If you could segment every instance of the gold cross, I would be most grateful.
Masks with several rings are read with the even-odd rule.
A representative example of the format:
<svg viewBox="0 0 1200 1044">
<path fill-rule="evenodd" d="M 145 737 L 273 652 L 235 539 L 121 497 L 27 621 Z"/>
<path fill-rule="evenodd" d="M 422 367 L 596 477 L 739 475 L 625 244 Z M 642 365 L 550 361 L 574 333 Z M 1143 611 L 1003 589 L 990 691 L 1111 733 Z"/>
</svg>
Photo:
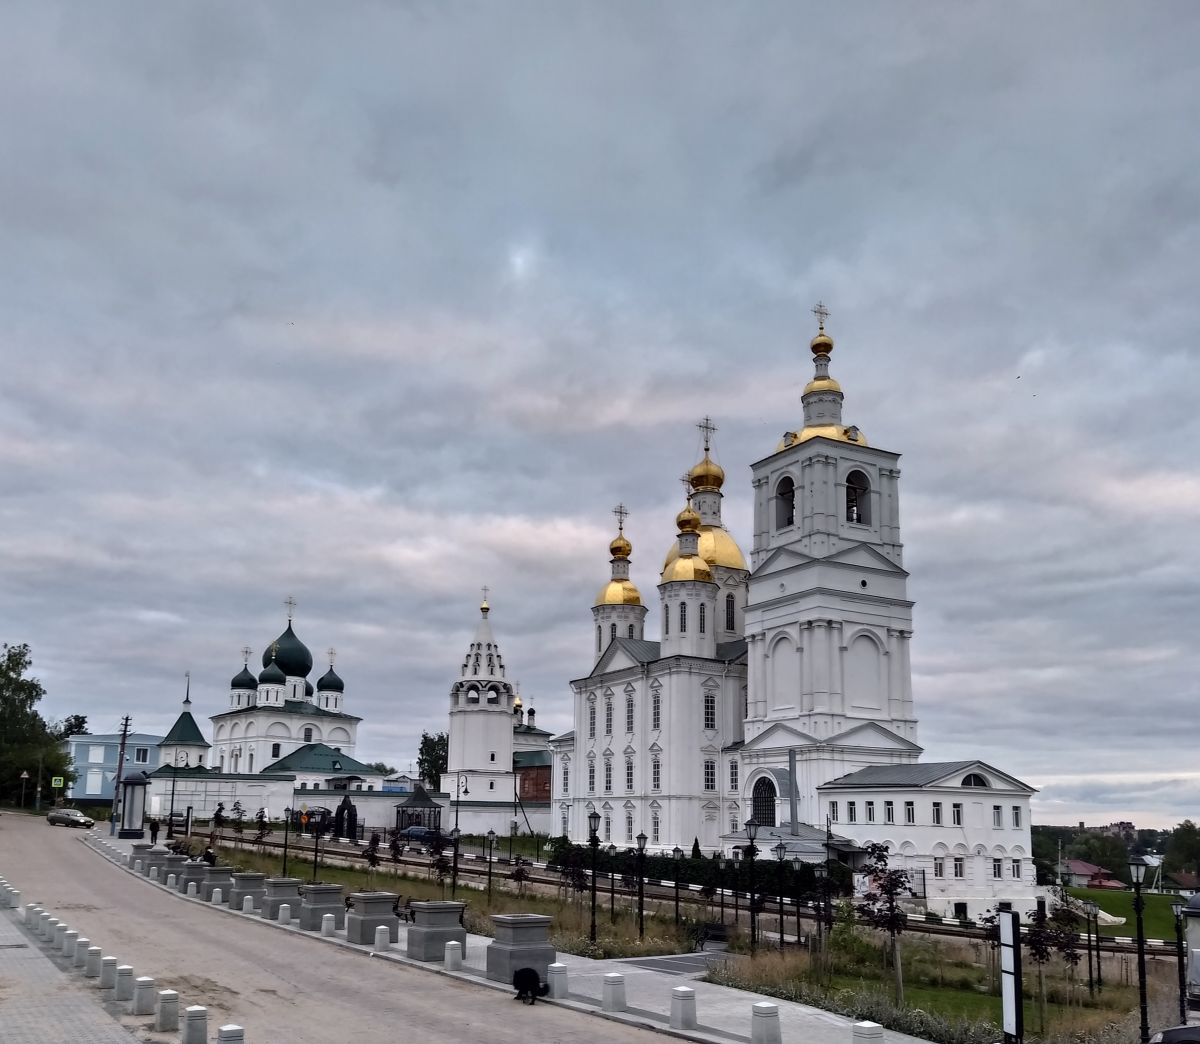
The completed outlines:
<svg viewBox="0 0 1200 1044">
<path fill-rule="evenodd" d="M 812 310 L 812 312 L 819 320 L 819 329 L 823 331 L 825 320 L 829 317 L 830 313 L 820 300 Z"/>
<path fill-rule="evenodd" d="M 623 503 L 619 503 L 611 512 L 618 518 L 619 528 L 619 532 L 623 533 L 623 525 L 625 520 L 629 514 Z"/>
<path fill-rule="evenodd" d="M 704 447 L 706 454 L 710 448 L 711 435 L 719 429 L 712 423 L 710 416 L 705 416 L 697 426 L 704 436 Z"/>
<path fill-rule="evenodd" d="M 287 611 L 287 616 L 289 623 L 292 621 L 295 608 L 297 604 L 295 599 L 291 595 L 283 602 Z"/>
</svg>

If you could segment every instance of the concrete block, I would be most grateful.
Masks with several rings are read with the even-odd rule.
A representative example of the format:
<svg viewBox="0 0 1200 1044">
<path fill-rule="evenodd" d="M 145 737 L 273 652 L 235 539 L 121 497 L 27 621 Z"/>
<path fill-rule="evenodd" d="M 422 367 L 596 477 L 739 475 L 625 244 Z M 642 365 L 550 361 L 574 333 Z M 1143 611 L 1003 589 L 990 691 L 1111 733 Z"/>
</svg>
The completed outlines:
<svg viewBox="0 0 1200 1044">
<path fill-rule="evenodd" d="M 334 914 L 336 927 L 340 929 L 345 926 L 346 912 L 342 885 L 313 884 L 299 887 L 302 899 L 299 915 L 300 929 L 308 931 L 315 931 L 322 928 L 324 914 Z"/>
<path fill-rule="evenodd" d="M 459 923 L 466 904 L 452 901 L 420 901 L 412 903 L 414 922 L 407 931 L 407 956 L 416 960 L 428 962 L 444 962 L 444 945 L 450 941 L 457 941 L 465 947 L 466 933 Z M 511 975 L 505 981 L 506 985 L 511 983 Z"/>
<path fill-rule="evenodd" d="M 159 868 L 156 866 L 151 866 L 149 872 L 149 880 L 157 882 L 159 878 Z"/>
<path fill-rule="evenodd" d="M 450 941 L 445 944 L 444 950 L 445 954 L 445 969 L 451 971 L 458 971 L 462 969 L 463 957 L 463 945 L 456 941 Z"/>
<path fill-rule="evenodd" d="M 782 1044 L 781 1027 L 778 1008 L 777 1004 L 766 1002 L 758 1002 L 752 1005 L 751 1034 L 751 1044 Z"/>
<path fill-rule="evenodd" d="M 157 992 L 155 988 L 155 980 L 151 977 L 142 976 L 136 979 L 134 983 L 131 1011 L 132 1015 L 149 1015 L 154 1013 L 157 999 Z"/>
<path fill-rule="evenodd" d="M 116 1001 L 131 1001 L 133 996 L 134 981 L 133 976 L 133 967 L 128 965 L 121 965 L 116 968 L 115 997 Z"/>
<path fill-rule="evenodd" d="M 181 1039 L 181 1044 L 207 1044 L 207 1007 L 194 1005 L 185 1008 Z"/>
<path fill-rule="evenodd" d="M 323 914 L 321 921 L 321 935 L 325 937 L 331 937 L 335 935 L 336 929 L 336 915 L 332 914 Z"/>
<path fill-rule="evenodd" d="M 169 874 L 166 881 L 166 886 L 170 889 L 175 890 L 177 887 L 177 875 L 173 874 Z"/>
<path fill-rule="evenodd" d="M 672 988 L 671 996 L 670 1019 L 670 1028 L 677 1030 L 684 1030 L 695 1029 L 697 1025 L 696 1000 L 694 988 L 683 986 Z"/>
<path fill-rule="evenodd" d="M 200 895 L 207 902 L 213 902 L 213 891 L 219 889 L 223 897 L 228 897 L 233 886 L 233 867 L 225 865 L 219 866 L 204 866 L 204 876 L 201 886 Z"/>
<path fill-rule="evenodd" d="M 198 882 L 193 880 L 187 883 L 186 896 L 194 898 L 198 896 L 199 884 Z"/>
<path fill-rule="evenodd" d="M 261 909 L 265 900 L 266 892 L 265 884 L 266 874 L 259 872 L 237 872 L 231 874 L 232 884 L 228 894 L 228 903 L 232 909 L 245 911 L 244 899 L 248 896 L 253 900 L 253 909 Z"/>
<path fill-rule="evenodd" d="M 222 889 L 218 887 L 212 889 L 210 895 L 210 900 L 213 905 L 224 905 Z"/>
<path fill-rule="evenodd" d="M 390 949 L 392 940 L 391 935 L 392 930 L 386 925 L 381 925 L 375 928 L 373 947 L 374 952 L 385 952 Z"/>
<path fill-rule="evenodd" d="M 98 978 L 100 974 L 102 951 L 101 947 L 97 946 L 90 946 L 87 951 L 84 969 L 84 976 L 88 978 Z"/>
<path fill-rule="evenodd" d="M 486 978 L 510 985 L 518 969 L 530 968 L 536 971 L 541 981 L 547 981 L 549 965 L 557 959 L 556 951 L 549 941 L 549 930 L 553 921 L 549 916 L 533 914 L 492 915 L 494 938 L 486 949 Z"/>
<path fill-rule="evenodd" d="M 398 942 L 398 919 L 393 911 L 393 906 L 399 898 L 398 894 L 384 891 L 350 893 L 349 897 L 353 903 L 351 910 L 346 915 L 345 924 L 347 941 L 361 945 L 370 945 L 377 938 L 379 927 L 386 927 L 388 934 L 388 943 Z"/>
<path fill-rule="evenodd" d="M 173 990 L 163 990 L 158 992 L 156 1001 L 154 1029 L 158 1032 L 176 1033 L 179 1029 L 179 994 Z"/>
<path fill-rule="evenodd" d="M 53 937 L 53 927 L 59 922 L 49 913 L 43 910 L 38 916 L 35 926 L 35 932 L 43 941 Z"/>
<path fill-rule="evenodd" d="M 228 1024 L 218 1028 L 218 1033 L 217 1040 L 218 1044 L 244 1044 L 245 1040 L 244 1031 L 242 1027 L 234 1024 Z"/>
<path fill-rule="evenodd" d="M 280 906 L 286 904 L 295 912 L 299 911 L 301 904 L 299 888 L 302 882 L 296 878 L 266 878 L 264 882 L 265 892 L 265 898 L 261 906 L 262 914 L 265 919 L 278 920 Z"/>
<path fill-rule="evenodd" d="M 852 1028 L 852 1044 L 882 1044 L 883 1038 L 883 1027 L 879 1024 L 868 1021 L 862 1021 L 854 1024 Z"/>
<path fill-rule="evenodd" d="M 177 889 L 182 895 L 195 896 L 200 893 L 205 875 L 207 865 L 198 861 L 185 861 L 177 871 Z"/>
<path fill-rule="evenodd" d="M 248 914 L 253 914 L 255 910 L 254 898 L 249 895 L 242 896 L 241 907 L 241 912 Z"/>
<path fill-rule="evenodd" d="M 79 937 L 78 931 L 72 930 L 68 930 L 63 933 L 59 948 L 62 955 L 73 959 L 76 945 Z"/>
<path fill-rule="evenodd" d="M 140 858 L 134 861 L 134 868 L 135 872 L 140 873 L 143 871 L 143 862 Z"/>
<path fill-rule="evenodd" d="M 603 976 L 602 995 L 602 1010 L 606 1012 L 623 1012 L 626 1008 L 625 985 L 624 976 L 619 973 L 608 973 Z"/>
<path fill-rule="evenodd" d="M 80 937 L 76 941 L 72 963 L 74 967 L 81 968 L 85 966 L 87 953 L 90 946 L 90 940 L 86 938 Z"/>
<path fill-rule="evenodd" d="M 558 962 L 549 964 L 547 978 L 549 986 L 549 997 L 557 999 L 567 999 L 568 992 L 567 965 Z"/>
<path fill-rule="evenodd" d="M 102 989 L 113 989 L 116 985 L 116 976 L 118 964 L 117 958 L 110 956 L 102 956 L 100 966 L 100 971 L 98 987 Z"/>
<path fill-rule="evenodd" d="M 290 905 L 286 903 L 279 904 L 276 918 L 278 923 L 283 924 L 290 924 L 292 918 Z"/>
<path fill-rule="evenodd" d="M 23 923 L 30 925 L 34 924 L 37 916 L 41 912 L 39 907 L 35 904 L 31 903 L 25 906 L 19 915 L 19 920 Z"/>
</svg>

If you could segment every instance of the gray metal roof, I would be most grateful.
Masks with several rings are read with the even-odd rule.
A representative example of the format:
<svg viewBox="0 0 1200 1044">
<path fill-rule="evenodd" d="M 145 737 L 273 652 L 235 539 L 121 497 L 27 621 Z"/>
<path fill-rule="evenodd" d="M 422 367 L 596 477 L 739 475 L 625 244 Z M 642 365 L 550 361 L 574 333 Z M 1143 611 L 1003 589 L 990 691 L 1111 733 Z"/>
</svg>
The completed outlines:
<svg viewBox="0 0 1200 1044">
<path fill-rule="evenodd" d="M 734 661 L 746 655 L 747 644 L 744 638 L 740 638 L 724 643 L 719 643 L 716 647 L 715 659 L 726 661 Z"/>
<path fill-rule="evenodd" d="M 652 641 L 626 638 L 616 638 L 616 644 L 639 663 L 650 663 L 660 658 L 660 643 Z"/>
<path fill-rule="evenodd" d="M 925 786 L 954 773 L 967 771 L 980 765 L 976 760 L 937 763 L 920 763 L 870 766 L 829 781 L 818 788 L 833 787 Z"/>
</svg>

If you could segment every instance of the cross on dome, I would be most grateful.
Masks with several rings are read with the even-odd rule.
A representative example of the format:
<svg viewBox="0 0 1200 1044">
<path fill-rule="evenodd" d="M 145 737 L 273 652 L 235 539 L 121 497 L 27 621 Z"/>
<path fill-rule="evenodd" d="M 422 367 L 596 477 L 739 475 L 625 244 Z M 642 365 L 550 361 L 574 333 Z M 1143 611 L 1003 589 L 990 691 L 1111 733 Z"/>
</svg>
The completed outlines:
<svg viewBox="0 0 1200 1044">
<path fill-rule="evenodd" d="M 711 436 L 718 430 L 717 426 L 713 423 L 710 417 L 706 416 L 697 424 L 697 428 L 702 432 L 704 441 L 704 449 L 706 453 L 710 450 Z"/>
<path fill-rule="evenodd" d="M 244 665 L 248 666 L 248 662 L 253 652 L 252 648 L 247 645 L 242 647 L 241 651 L 244 661 Z"/>
<path fill-rule="evenodd" d="M 623 503 L 619 503 L 611 512 L 617 517 L 619 526 L 619 532 L 623 533 L 623 525 L 625 520 L 629 514 Z"/>
<path fill-rule="evenodd" d="M 327 654 L 329 659 L 330 667 L 332 668 L 335 662 L 336 658 L 336 649 L 332 646 L 327 649 Z"/>
<path fill-rule="evenodd" d="M 287 612 L 287 618 L 290 623 L 293 619 L 294 613 L 297 603 L 293 596 L 289 595 L 283 603 Z"/>
<path fill-rule="evenodd" d="M 824 323 L 830 314 L 829 310 L 824 306 L 822 301 L 819 300 L 816 305 L 811 309 L 812 313 L 818 318 L 820 331 L 824 329 Z"/>
</svg>

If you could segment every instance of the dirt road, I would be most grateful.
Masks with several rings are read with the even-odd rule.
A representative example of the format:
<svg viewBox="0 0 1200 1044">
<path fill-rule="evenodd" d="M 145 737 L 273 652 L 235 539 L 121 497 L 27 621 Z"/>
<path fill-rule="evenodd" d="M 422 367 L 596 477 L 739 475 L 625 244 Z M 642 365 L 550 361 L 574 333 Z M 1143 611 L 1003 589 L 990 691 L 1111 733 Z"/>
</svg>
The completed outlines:
<svg viewBox="0 0 1200 1044">
<path fill-rule="evenodd" d="M 40 901 L 77 930 L 135 969 L 134 975 L 153 975 L 159 989 L 177 989 L 183 1003 L 209 1006 L 210 1027 L 226 1022 L 241 1023 L 253 1044 L 322 1044 L 349 1039 L 363 1043 L 405 1040 L 452 1044 L 487 1040 L 491 1044 L 587 1044 L 603 1037 L 608 1044 L 652 1044 L 657 1035 L 549 1005 L 527 1006 L 513 1002 L 508 995 L 380 960 L 178 900 L 121 870 L 83 844 L 78 831 L 50 826 L 42 819 L 6 814 L 0 822 L 0 872 L 22 892 L 22 902 Z"/>
</svg>

